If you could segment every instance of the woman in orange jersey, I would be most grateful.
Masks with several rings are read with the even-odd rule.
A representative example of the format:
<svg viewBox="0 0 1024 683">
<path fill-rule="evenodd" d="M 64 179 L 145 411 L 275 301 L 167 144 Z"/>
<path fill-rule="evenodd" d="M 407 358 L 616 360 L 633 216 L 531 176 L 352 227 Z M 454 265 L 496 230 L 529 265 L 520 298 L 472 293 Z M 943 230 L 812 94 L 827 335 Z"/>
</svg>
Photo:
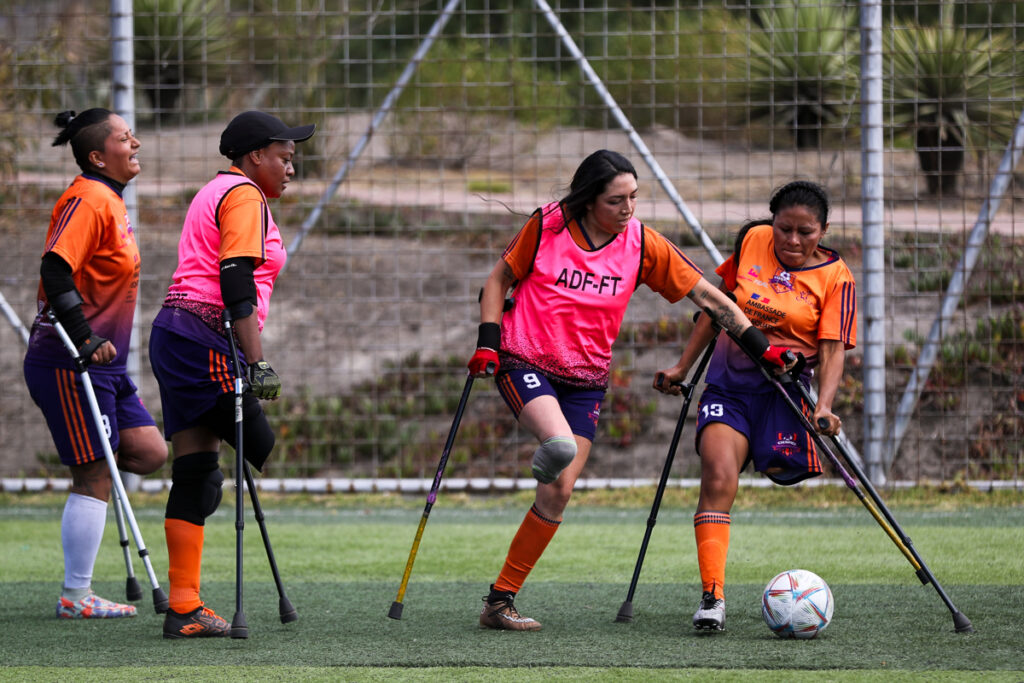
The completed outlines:
<svg viewBox="0 0 1024 683">
<path fill-rule="evenodd" d="M 587 157 L 576 170 L 566 197 L 536 210 L 503 253 L 483 287 L 477 349 L 469 363 L 470 372 L 479 378 L 492 367 L 499 391 L 521 426 L 535 436 L 539 444 L 531 466 L 538 483 L 535 501 L 515 535 L 500 573 L 487 596 L 479 620 L 481 627 L 524 631 L 540 629 L 540 622 L 520 615 L 512 601 L 558 528 L 575 483 L 588 459 L 608 381 L 611 351 L 632 293 L 643 283 L 673 303 L 685 297 L 713 312 L 724 327 L 743 339 L 756 354 L 779 366 L 783 348 L 773 347 L 724 294 L 703 279 L 701 271 L 675 245 L 633 217 L 638 195 L 637 173 L 628 159 L 617 153 L 601 149 Z M 514 306 L 503 311 L 506 294 L 514 286 Z"/>
<path fill-rule="evenodd" d="M 126 366 L 140 272 L 139 253 L 122 195 L 125 185 L 140 172 L 138 140 L 123 118 L 106 109 L 96 108 L 76 114 L 70 111 L 59 114 L 54 123 L 62 129 L 53 142 L 54 147 L 69 144 L 81 172 L 54 206 L 41 263 L 38 308 L 23 369 L 31 396 L 43 412 L 62 463 L 70 468 L 72 483 L 61 522 L 65 569 L 63 589 L 55 610 L 59 618 L 106 618 L 135 616 L 136 607 L 99 598 L 90 590 L 93 567 L 102 537 L 112 482 L 101 439 L 108 439 L 122 470 L 144 475 L 154 472 L 165 463 L 168 449 L 127 374 Z M 89 371 L 107 434 L 100 434 L 92 418 L 81 380 L 71 358 L 47 317 L 51 309 L 91 367 Z"/>
<path fill-rule="evenodd" d="M 770 218 L 750 222 L 739 232 L 733 254 L 715 270 L 723 278 L 722 291 L 733 293 L 743 313 L 761 329 L 773 345 L 783 345 L 803 354 L 808 362 L 801 380 L 807 386 L 813 370 L 818 376 L 819 397 L 811 422 L 828 421 L 824 434 L 838 434 L 842 422 L 831 410 L 843 372 L 845 351 L 856 343 L 856 302 L 854 277 L 837 252 L 820 244 L 828 229 L 829 202 L 824 188 L 812 182 L 796 181 L 777 189 L 769 203 Z M 731 340 L 721 339 L 715 349 L 698 409 L 696 445 L 701 463 L 701 487 L 694 524 L 703 594 L 693 620 L 696 629 L 723 630 L 725 621 L 724 579 L 729 537 L 731 507 L 737 493 L 739 473 L 753 460 L 754 469 L 785 486 L 822 473 L 814 443 L 782 398 L 749 359 Z M 660 373 L 667 379 L 654 387 L 666 393 L 680 393 L 670 382 L 684 378 L 714 334 L 709 319 L 702 317 L 676 365 Z M 795 386 L 789 390 L 797 405 L 803 405 Z"/>
</svg>

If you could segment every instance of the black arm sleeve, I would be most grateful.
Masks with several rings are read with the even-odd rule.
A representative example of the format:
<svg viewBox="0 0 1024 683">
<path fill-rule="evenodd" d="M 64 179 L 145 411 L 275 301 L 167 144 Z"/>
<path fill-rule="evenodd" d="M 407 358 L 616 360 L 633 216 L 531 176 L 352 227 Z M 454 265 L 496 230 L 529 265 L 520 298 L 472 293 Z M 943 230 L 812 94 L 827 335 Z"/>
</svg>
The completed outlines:
<svg viewBox="0 0 1024 683">
<path fill-rule="evenodd" d="M 82 311 L 81 300 L 73 279 L 71 266 L 62 258 L 54 252 L 49 252 L 42 257 L 40 275 L 43 288 L 52 309 L 72 340 L 76 347 L 81 347 L 83 343 L 91 337 L 92 331 Z M 66 296 L 73 291 L 73 296 Z"/>
<path fill-rule="evenodd" d="M 220 265 L 220 286 L 222 299 L 225 306 L 236 320 L 251 315 L 258 302 L 256 285 L 254 279 L 255 262 L 251 257 L 236 257 L 223 260 Z"/>
</svg>

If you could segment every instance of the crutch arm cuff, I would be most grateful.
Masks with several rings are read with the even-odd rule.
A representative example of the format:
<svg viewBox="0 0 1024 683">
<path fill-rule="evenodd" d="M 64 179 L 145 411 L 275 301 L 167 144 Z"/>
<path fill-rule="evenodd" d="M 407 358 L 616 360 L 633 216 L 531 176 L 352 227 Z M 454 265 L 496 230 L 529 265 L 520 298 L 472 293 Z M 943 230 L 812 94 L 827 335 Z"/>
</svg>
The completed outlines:
<svg viewBox="0 0 1024 683">
<path fill-rule="evenodd" d="M 756 358 L 761 358 L 768 349 L 770 344 L 767 338 L 761 330 L 752 325 L 743 332 L 739 338 L 739 342 Z"/>
<path fill-rule="evenodd" d="M 85 317 L 82 307 L 83 300 L 76 288 L 61 293 L 49 299 L 50 307 L 58 320 L 64 328 L 75 346 L 81 350 L 82 346 L 93 336 L 92 331 Z"/>
</svg>

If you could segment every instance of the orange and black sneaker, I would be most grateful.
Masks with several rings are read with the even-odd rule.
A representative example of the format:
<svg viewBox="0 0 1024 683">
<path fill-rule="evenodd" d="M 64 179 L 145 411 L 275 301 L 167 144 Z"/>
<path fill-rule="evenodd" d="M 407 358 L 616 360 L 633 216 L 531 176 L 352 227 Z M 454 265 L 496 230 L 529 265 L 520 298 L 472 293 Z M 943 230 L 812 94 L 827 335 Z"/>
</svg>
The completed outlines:
<svg viewBox="0 0 1024 683">
<path fill-rule="evenodd" d="M 205 606 L 201 606 L 190 612 L 183 614 L 170 610 L 166 613 L 163 628 L 163 637 L 169 639 L 197 638 L 202 637 L 227 637 L 230 633 L 230 626 L 227 621 L 222 618 Z"/>
</svg>

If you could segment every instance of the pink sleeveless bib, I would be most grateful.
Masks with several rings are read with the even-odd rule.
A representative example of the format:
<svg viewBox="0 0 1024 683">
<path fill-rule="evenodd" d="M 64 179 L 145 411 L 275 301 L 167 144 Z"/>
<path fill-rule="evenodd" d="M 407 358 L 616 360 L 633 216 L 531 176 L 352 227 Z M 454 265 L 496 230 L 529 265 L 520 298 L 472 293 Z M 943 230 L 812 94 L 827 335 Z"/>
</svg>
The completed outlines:
<svg viewBox="0 0 1024 683">
<path fill-rule="evenodd" d="M 586 251 L 576 244 L 568 228 L 563 226 L 563 215 L 558 203 L 553 203 L 541 208 L 543 219 L 540 242 L 531 272 L 516 288 L 514 308 L 504 314 L 502 322 L 502 352 L 560 380 L 583 386 L 607 386 L 612 346 L 617 336 L 631 296 L 637 285 L 642 256 L 642 226 L 639 220 L 632 218 L 624 232 L 594 251 Z"/>
<path fill-rule="evenodd" d="M 178 250 L 179 263 L 168 294 L 184 295 L 190 300 L 223 307 L 220 289 L 220 234 L 216 218 L 216 212 L 221 200 L 229 190 L 243 183 L 255 184 L 243 175 L 223 173 L 219 174 L 202 188 L 193 199 L 185 218 Z M 265 237 L 265 261 L 253 271 L 257 292 L 259 330 L 263 329 L 275 280 L 286 261 L 286 253 L 279 230 L 268 208 L 266 212 L 267 226 Z"/>
</svg>

